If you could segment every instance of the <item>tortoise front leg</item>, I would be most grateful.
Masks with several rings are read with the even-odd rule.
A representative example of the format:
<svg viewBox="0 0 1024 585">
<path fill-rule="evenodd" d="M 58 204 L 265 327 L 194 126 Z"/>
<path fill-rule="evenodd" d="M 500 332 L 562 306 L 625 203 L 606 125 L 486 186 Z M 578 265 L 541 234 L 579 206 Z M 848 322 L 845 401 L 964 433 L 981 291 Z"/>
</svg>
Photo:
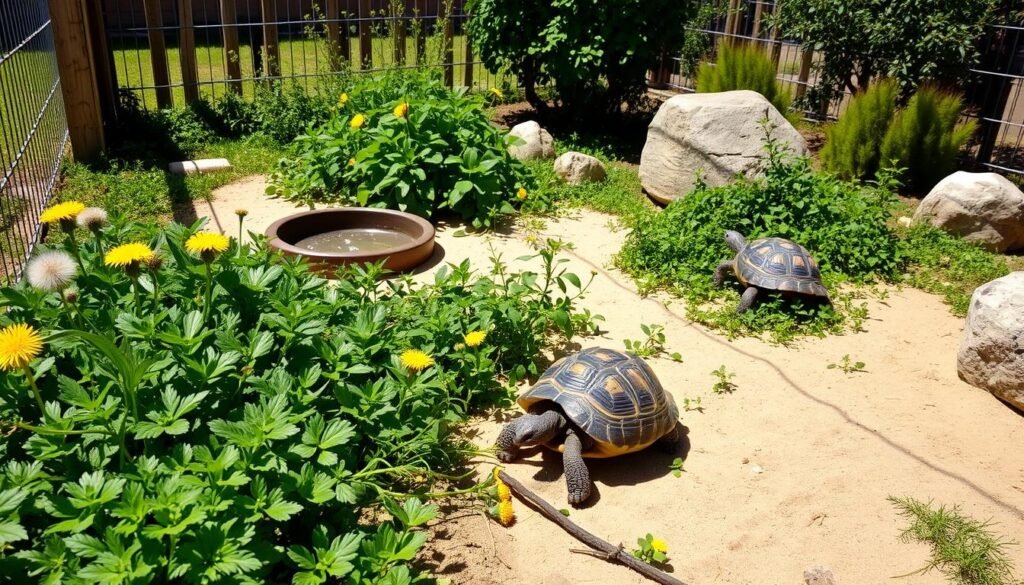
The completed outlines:
<svg viewBox="0 0 1024 585">
<path fill-rule="evenodd" d="M 727 274 L 735 272 L 735 261 L 724 261 L 719 264 L 715 271 L 713 281 L 715 286 L 721 286 L 725 280 Z"/>
<path fill-rule="evenodd" d="M 681 425 L 677 422 L 671 431 L 670 431 L 656 442 L 657 446 L 663 450 L 664 452 L 672 454 L 677 452 L 683 436 Z"/>
<path fill-rule="evenodd" d="M 567 433 L 564 444 L 563 462 L 565 478 L 568 491 L 568 502 L 573 505 L 581 504 L 591 496 L 592 485 L 588 469 L 582 456 L 583 444 L 580 438 L 571 428 Z"/>
<path fill-rule="evenodd" d="M 505 426 L 497 438 L 496 443 L 498 450 L 496 455 L 499 460 L 504 463 L 508 463 L 516 459 L 519 453 L 519 447 L 516 443 L 516 439 L 518 427 L 524 424 L 525 417 L 521 417 L 512 421 Z"/>
<path fill-rule="evenodd" d="M 758 289 L 750 285 L 742 294 L 740 302 L 737 307 L 736 312 L 738 314 L 742 314 L 752 306 L 758 294 Z"/>
</svg>

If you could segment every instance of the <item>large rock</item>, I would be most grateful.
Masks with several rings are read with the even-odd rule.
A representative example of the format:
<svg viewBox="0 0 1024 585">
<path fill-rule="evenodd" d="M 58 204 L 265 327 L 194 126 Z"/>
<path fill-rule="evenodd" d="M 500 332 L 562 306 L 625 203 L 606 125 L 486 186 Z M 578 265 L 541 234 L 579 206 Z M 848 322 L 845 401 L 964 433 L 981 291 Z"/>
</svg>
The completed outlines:
<svg viewBox="0 0 1024 585">
<path fill-rule="evenodd" d="M 973 173 L 958 171 L 939 182 L 922 201 L 914 215 L 915 221 L 928 221 L 932 225 L 998 252 L 1024 248 L 1024 193 L 1003 176 L 993 173 Z"/>
<path fill-rule="evenodd" d="M 510 130 L 510 134 L 523 140 L 526 143 L 509 147 L 509 151 L 512 156 L 520 160 L 525 160 L 541 158 L 555 158 L 552 136 L 535 121 L 529 121 L 518 124 Z"/>
<path fill-rule="evenodd" d="M 958 355 L 958 372 L 961 379 L 968 383 L 988 391 L 1019 409 L 1024 410 L 1024 271 L 1018 271 L 978 287 L 973 294 Z"/>
<path fill-rule="evenodd" d="M 598 158 L 577 152 L 567 152 L 557 158 L 554 163 L 554 171 L 560 178 L 568 183 L 576 185 L 588 182 L 596 182 L 603 181 L 607 176 L 605 167 Z"/>
<path fill-rule="evenodd" d="M 764 150 L 764 131 L 760 122 L 766 118 L 774 128 L 772 135 L 796 154 L 806 154 L 805 140 L 766 98 L 753 91 L 741 90 L 725 92 L 682 95 L 671 98 L 661 106 L 649 127 L 647 141 L 642 153 L 639 173 L 642 185 L 651 197 L 663 204 L 684 196 L 692 189 L 699 172 L 708 185 L 716 186 L 731 182 L 737 175 L 756 176 Z"/>
</svg>

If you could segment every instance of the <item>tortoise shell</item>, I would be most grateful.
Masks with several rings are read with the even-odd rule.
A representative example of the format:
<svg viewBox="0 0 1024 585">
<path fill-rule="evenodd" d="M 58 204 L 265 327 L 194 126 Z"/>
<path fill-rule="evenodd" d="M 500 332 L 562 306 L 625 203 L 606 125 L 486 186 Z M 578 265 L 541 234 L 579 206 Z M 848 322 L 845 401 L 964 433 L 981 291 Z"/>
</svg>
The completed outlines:
<svg viewBox="0 0 1024 585">
<path fill-rule="evenodd" d="M 678 417 L 678 410 L 671 395 L 665 391 L 654 373 L 645 361 L 633 354 L 602 348 L 589 348 L 559 360 L 545 371 L 534 386 L 519 397 L 518 404 L 528 412 L 535 413 L 558 407 L 573 424 L 593 439 L 593 444 L 583 453 L 584 457 L 605 458 L 642 450 L 675 429 Z M 548 445 L 557 449 L 559 445 Z"/>
<path fill-rule="evenodd" d="M 783 238 L 770 237 L 751 241 L 736 255 L 735 270 L 738 279 L 746 286 L 754 286 L 765 289 L 799 293 L 828 298 L 827 290 L 822 283 L 819 267 L 806 249 L 799 244 Z"/>
</svg>

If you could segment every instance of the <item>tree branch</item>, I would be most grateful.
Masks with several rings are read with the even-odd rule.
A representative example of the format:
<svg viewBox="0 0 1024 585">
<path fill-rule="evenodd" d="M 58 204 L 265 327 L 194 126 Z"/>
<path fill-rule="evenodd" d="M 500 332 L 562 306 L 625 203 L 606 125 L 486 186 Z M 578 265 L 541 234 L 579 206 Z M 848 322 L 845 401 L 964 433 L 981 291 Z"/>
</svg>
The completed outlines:
<svg viewBox="0 0 1024 585">
<path fill-rule="evenodd" d="M 563 515 L 550 504 L 529 490 L 519 482 L 503 471 L 499 471 L 499 478 L 507 484 L 515 495 L 526 504 L 539 512 L 571 535 L 596 551 L 592 553 L 586 553 L 606 560 L 624 565 L 651 580 L 662 585 L 686 585 L 685 583 L 634 557 L 623 549 L 622 545 L 616 546 L 605 541 L 578 526 Z"/>
</svg>

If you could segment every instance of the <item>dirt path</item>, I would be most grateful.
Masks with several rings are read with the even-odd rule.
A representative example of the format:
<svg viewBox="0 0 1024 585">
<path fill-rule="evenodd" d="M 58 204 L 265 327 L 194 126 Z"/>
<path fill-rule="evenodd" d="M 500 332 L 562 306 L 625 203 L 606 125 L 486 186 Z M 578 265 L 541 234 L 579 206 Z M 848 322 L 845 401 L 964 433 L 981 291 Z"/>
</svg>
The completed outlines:
<svg viewBox="0 0 1024 585">
<path fill-rule="evenodd" d="M 926 546 L 898 542 L 902 521 L 885 498 L 891 494 L 963 506 L 962 511 L 979 519 L 992 518 L 1003 535 L 1022 538 L 1024 527 L 1024 419 L 987 393 L 958 381 L 954 362 L 963 320 L 951 316 L 939 298 L 912 289 L 892 290 L 885 301 L 872 301 L 865 333 L 808 340 L 786 349 L 746 338 L 731 342 L 685 320 L 683 308 L 667 299 L 640 298 L 630 280 L 609 265 L 625 234 L 611 229 L 608 216 L 584 211 L 575 217 L 549 223 L 545 233 L 577 244 L 567 266 L 581 276 L 599 272 L 582 306 L 604 316 L 603 334 L 580 343 L 622 349 L 624 338 L 639 339 L 641 323 L 664 324 L 668 350 L 682 353 L 683 363 L 653 358 L 652 367 L 680 404 L 685 397 L 702 399 L 703 412 L 682 412 L 690 443 L 684 474 L 678 479 L 668 471 L 672 456 L 651 451 L 592 464 L 598 497 L 591 507 L 572 511 L 571 519 L 603 538 L 630 547 L 648 531 L 668 542 L 674 575 L 692 584 L 797 584 L 805 567 L 828 565 L 844 585 L 884 583 L 923 566 L 929 556 Z M 568 550 L 580 546 L 554 525 L 522 505 L 517 505 L 518 522 L 508 530 L 461 510 L 439 525 L 426 558 L 456 584 L 637 584 L 645 582 L 627 570 Z M 452 227 L 438 232 L 446 263 L 469 258 L 479 271 L 489 267 L 487 239 L 510 263 L 530 250 L 522 234 L 456 237 Z M 559 508 L 566 507 L 560 461 L 550 453 L 537 453 L 507 470 Z M 713 394 L 711 371 L 722 365 L 735 374 L 736 392 L 721 396 Z M 866 364 L 866 373 L 848 374 L 826 367 L 847 355 Z M 479 421 L 479 444 L 491 444 L 501 426 L 499 421 Z M 946 583 L 939 573 L 901 579 L 907 584 Z M 236 192 L 211 204 L 231 210 L 241 205 Z M 1024 570 L 1024 547 L 1013 547 L 1010 557 Z M 258 201 L 263 189 L 250 186 L 248 198 Z M 263 229 L 250 215 L 248 229 Z M 267 216 L 289 209 L 277 206 Z"/>
</svg>

